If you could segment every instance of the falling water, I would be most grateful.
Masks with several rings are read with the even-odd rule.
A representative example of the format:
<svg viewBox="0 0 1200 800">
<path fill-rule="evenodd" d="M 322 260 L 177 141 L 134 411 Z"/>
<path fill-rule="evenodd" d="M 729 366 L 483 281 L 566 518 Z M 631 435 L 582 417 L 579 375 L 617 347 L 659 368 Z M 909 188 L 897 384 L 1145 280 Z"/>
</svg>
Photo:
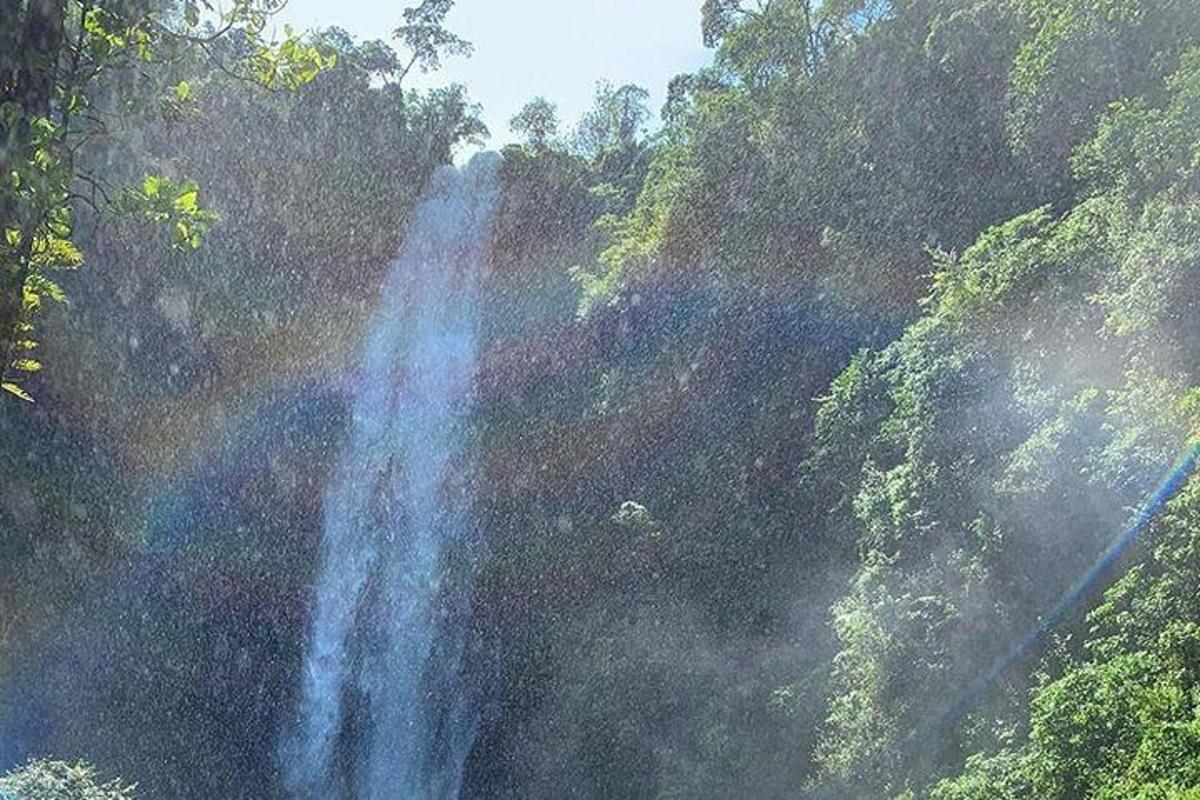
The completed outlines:
<svg viewBox="0 0 1200 800">
<path fill-rule="evenodd" d="M 284 775 L 298 798 L 360 798 L 364 800 L 438 800 L 457 797 L 466 755 L 474 739 L 479 712 L 462 680 L 467 622 L 461 594 L 446 577 L 446 558 L 467 539 L 471 521 L 462 420 L 471 403 L 477 344 L 477 289 L 496 197 L 498 155 L 480 154 L 461 170 L 447 166 L 434 175 L 410 223 L 403 252 L 393 266 L 366 341 L 347 443 L 324 500 L 324 548 L 302 678 L 299 719 L 280 750 Z"/>
</svg>

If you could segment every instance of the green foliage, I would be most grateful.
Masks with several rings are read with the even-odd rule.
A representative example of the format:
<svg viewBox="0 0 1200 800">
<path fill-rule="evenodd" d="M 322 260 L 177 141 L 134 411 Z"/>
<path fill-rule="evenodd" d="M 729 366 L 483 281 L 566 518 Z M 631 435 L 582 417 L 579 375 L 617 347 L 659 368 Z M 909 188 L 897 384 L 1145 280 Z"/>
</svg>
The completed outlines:
<svg viewBox="0 0 1200 800">
<path fill-rule="evenodd" d="M 148 175 L 142 181 L 140 186 L 126 190 L 116 205 L 118 212 L 144 217 L 169 231 L 172 248 L 183 250 L 195 250 L 201 247 L 204 235 L 218 218 L 216 213 L 201 206 L 199 200 L 199 186 L 193 181 L 175 181 L 160 175 Z"/>
<path fill-rule="evenodd" d="M 632 211 L 626 215 L 611 211 L 595 221 L 596 231 L 605 246 L 591 269 L 580 266 L 573 268 L 571 275 L 580 285 L 579 314 L 585 317 L 597 308 L 616 304 L 621 298 L 628 282 L 644 275 L 649 271 L 673 222 L 674 200 L 679 187 L 678 180 L 686 168 L 682 161 L 685 155 L 679 148 L 668 145 L 656 154 L 646 179 L 646 187 L 638 194 Z M 610 205 L 620 209 L 626 205 L 623 194 L 618 191 Z M 600 189 L 610 188 L 613 184 L 601 184 Z"/>
<path fill-rule="evenodd" d="M 579 152 L 587 158 L 598 159 L 610 153 L 627 150 L 635 146 L 638 138 L 643 132 L 649 113 L 646 103 L 650 95 L 644 88 L 629 84 L 616 87 L 607 82 L 600 82 L 597 86 L 593 108 L 586 113 L 579 123 L 575 134 L 576 146 Z"/>
<path fill-rule="evenodd" d="M 715 67 L 674 79 L 664 114 L 666 147 L 642 190 L 661 211 L 648 216 L 640 209 L 622 225 L 604 227 L 614 246 L 585 271 L 596 279 L 588 283 L 603 298 L 646 278 L 682 271 L 700 286 L 775 281 L 808 287 L 814 296 L 825 290 L 884 313 L 908 314 L 923 285 L 917 280 L 929 245 L 950 251 L 968 245 L 981 228 L 1063 194 L 1050 174 L 1037 174 L 1010 152 L 1004 110 L 1009 87 L 1003 79 L 1023 31 L 1008 2 L 985 2 L 964 9 L 959 2 L 814 4 L 783 0 L 768 3 L 712 2 L 704 5 L 704 36 L 718 48 Z M 667 216 L 676 221 L 665 235 L 654 229 Z"/>
<path fill-rule="evenodd" d="M 1028 773 L 1027 758 L 1024 753 L 1006 749 L 991 755 L 976 754 L 967 758 L 962 774 L 952 779 L 943 780 L 932 787 L 930 793 L 931 800 L 1020 800 L 1034 796 Z"/>
<path fill-rule="evenodd" d="M 706 293 L 715 308 L 747 313 L 773 295 L 817 298 L 910 320 L 898 339 L 860 352 L 821 395 L 798 482 L 794 523 L 806 553 L 858 565 L 834 609 L 825 725 L 811 755 L 812 790 L 866 797 L 928 792 L 935 798 L 1081 796 L 1102 791 L 1141 791 L 1161 778 L 1121 780 L 1146 736 L 1187 721 L 1192 683 L 1192 566 L 1134 568 L 1101 604 L 1089 635 L 1079 631 L 1086 608 L 1071 619 L 1030 706 L 1030 664 L 998 677 L 966 714 L 919 736 L 1040 621 L 1073 575 L 1083 573 L 1197 424 L 1194 307 L 1196 130 L 1191 43 L 1200 31 L 1191 3 L 997 2 L 825 3 L 705 2 L 702 35 L 717 51 L 715 68 L 672 80 L 661 134 L 650 143 L 651 163 L 634 200 L 596 220 L 593 259 L 573 269 L 585 324 L 637 319 L 639 302 L 668 286 Z M 634 370 L 614 366 L 595 377 L 619 417 Z M 1186 522 L 1170 549 L 1190 554 L 1193 524 Z M 1124 724 L 1103 709 L 1127 710 Z M 673 474 L 672 492 L 691 485 Z"/>
<path fill-rule="evenodd" d="M 1200 676 L 1200 482 L 1192 479 L 1124 558 L 1120 579 L 1082 600 L 1045 651 L 999 676 L 992 671 L 1094 561 L 1200 421 L 1199 228 L 1200 13 L 1186 0 L 704 1 L 701 33 L 715 64 L 671 81 L 661 132 L 647 137 L 646 91 L 604 84 L 569 142 L 549 101 L 535 98 L 511 122 L 525 143 L 506 148 L 485 319 L 489 357 L 503 358 L 477 428 L 486 458 L 479 487 L 497 551 L 483 578 L 517 658 L 502 679 L 508 725 L 492 753 L 525 746 L 510 796 L 549 796 L 570 782 L 604 796 L 927 796 L 940 800 L 1034 797 L 1177 798 L 1197 795 Z M 270 46 L 259 38 L 266 9 L 246 6 L 210 30 L 195 4 L 139 18 L 119 4 L 65 19 L 60 64 L 82 40 L 85 63 L 147 71 L 150 85 L 60 81 L 37 108 L 6 94 L 0 120 L 15 149 L 2 151 L 5 212 L 0 258 L 13 269 L 4 391 L 25 399 L 42 355 L 30 319 L 67 296 L 57 274 L 83 262 L 74 231 L 90 203 L 127 212 L 97 240 L 112 269 L 91 299 L 95 323 L 49 362 L 73 365 L 53 385 L 89 399 L 98 431 L 142 430 L 132 398 L 209 400 L 279 366 L 281 342 L 330 348 L 294 358 L 316 374 L 341 361 L 398 241 L 416 193 L 435 168 L 485 132 L 462 87 L 410 92 L 406 76 L 470 48 L 444 26 L 450 0 L 428 0 L 406 11 L 393 46 L 331 31 Z M 155 734 L 101 745 L 171 789 L 180 752 L 222 761 L 202 726 L 173 725 L 197 703 L 195 665 L 223 633 L 197 613 L 176 631 L 190 656 L 166 656 L 179 642 L 153 639 L 151 657 L 170 665 L 130 685 L 135 726 Z M 102 98 L 138 107 L 129 139 L 69 155 Z M 191 372 L 161 379 L 128 339 L 166 339 Z M 166 280 L 158 265 L 213 240 Z M 114 371 L 92 353 L 120 353 L 134 368 Z M 228 796 L 224 771 L 198 792 Z"/>
<path fill-rule="evenodd" d="M 1022 0 L 1017 4 L 1031 31 L 1014 58 L 1011 80 L 1010 127 L 1015 145 L 1031 152 L 1036 161 L 1044 165 L 1062 161 L 1077 144 L 1091 136 L 1098 114 L 1112 101 L 1154 92 L 1163 73 L 1173 71 L 1182 52 L 1194 43 L 1200 20 L 1200 9 L 1193 3 L 1164 0 Z M 1093 77 L 1081 84 L 1077 77 L 1083 73 Z"/>
<path fill-rule="evenodd" d="M 881 793 L 921 786 L 939 773 L 962 770 L 960 776 L 932 784 L 934 798 L 1157 796 L 1190 788 L 1189 782 L 1131 767 L 1142 747 L 1157 753 L 1166 730 L 1181 731 L 1195 713 L 1196 649 L 1195 575 L 1194 481 L 1175 499 L 1153 530 L 1150 558 L 1116 583 L 1090 617 L 1093 660 L 1050 659 L 1046 681 L 1033 689 L 1028 709 L 998 696 L 946 731 L 946 745 L 933 754 L 900 738 L 946 705 L 942 686 L 964 686 L 1003 654 L 996 640 L 1016 640 L 1054 599 L 1065 574 L 1079 573 L 1129 513 L 1116 498 L 1135 500 L 1197 426 L 1194 372 L 1170 366 L 1187 363 L 1193 348 L 1183 330 L 1192 264 L 1194 176 L 1186 155 L 1194 145 L 1197 127 L 1184 124 L 1195 67 L 1190 56 L 1166 82 L 1166 97 L 1116 106 L 1074 158 L 1093 189 L 1062 214 L 1043 207 L 992 227 L 959 255 L 935 252 L 931 292 L 922 303 L 926 313 L 883 353 L 859 355 L 839 379 L 817 415 L 818 468 L 836 463 L 843 476 L 857 464 L 860 472 L 840 496 L 852 508 L 861 561 L 850 593 L 834 606 L 839 642 L 828 734 L 820 756 L 828 781 L 855 779 Z M 986 733 L 989 714 L 1029 733 L 1021 741 Z M 1163 144 L 1152 158 L 1136 156 L 1150 149 L 1116 141 Z M 833 448 L 844 439 L 852 456 L 847 465 Z M 958 748 L 989 751 L 961 762 Z"/>
<path fill-rule="evenodd" d="M 118 780 L 102 782 L 95 769 L 85 764 L 71 764 L 55 761 L 39 760 L 32 762 L 25 767 L 0 777 L 0 797 L 10 800 L 132 800 L 135 796 L 135 786 L 125 784 Z"/>
<path fill-rule="evenodd" d="M 17 343 L 29 341 L 42 297 L 62 301 L 63 292 L 46 272 L 79 266 L 84 259 L 73 239 L 73 206 L 84 202 L 96 209 L 111 202 L 103 182 L 81 166 L 84 158 L 117 120 L 101 101 L 120 95 L 128 76 L 156 69 L 160 75 L 181 69 L 183 64 L 201 54 L 232 74 L 270 88 L 297 88 L 333 65 L 333 58 L 288 29 L 280 42 L 269 42 L 261 36 L 274 5 L 256 0 L 237 0 L 222 11 L 217 21 L 202 23 L 195 3 L 185 4 L 182 19 L 163 3 L 18 3 L 0 22 L 0 40 L 6 49 L 0 60 L 0 218 L 5 238 L 0 248 L 0 383 L 8 394 L 30 400 L 21 375 L 30 362 Z M 164 187 L 175 192 L 166 197 L 153 190 L 148 181 L 123 195 L 117 206 L 141 205 L 145 214 L 169 226 L 176 245 L 197 248 L 212 216 L 198 206 L 195 186 Z M 191 83 L 176 80 L 161 111 L 168 116 L 177 115 L 192 95 Z M 121 108 L 134 109 L 132 101 Z"/>
<path fill-rule="evenodd" d="M 446 28 L 444 22 L 446 16 L 454 5 L 454 0 L 422 0 L 418 5 L 404 10 L 403 15 L 404 22 L 394 32 L 394 38 L 409 51 L 409 61 L 401 68 L 399 76 L 400 81 L 416 66 L 424 72 L 439 69 L 442 59 L 448 55 L 470 55 L 473 49 L 472 45 Z"/>
<path fill-rule="evenodd" d="M 1200 719 L 1186 722 L 1173 722 L 1151 727 L 1145 734 L 1124 776 L 1106 795 L 1113 798 L 1132 797 L 1144 800 L 1194 796 L 1200 789 Z"/>
<path fill-rule="evenodd" d="M 549 146 L 557 135 L 559 126 L 556 105 L 544 98 L 538 97 L 528 102 L 510 122 L 510 127 L 513 132 L 521 134 L 526 138 L 527 144 L 537 150 L 543 150 Z"/>
<path fill-rule="evenodd" d="M 284 26 L 284 40 L 277 43 L 257 43 L 253 45 L 253 53 L 245 59 L 246 66 L 256 82 L 270 90 L 281 89 L 294 90 L 311 82 L 320 72 L 332 68 L 336 63 L 336 54 L 325 52 L 300 38 L 290 26 Z M 184 81 L 173 88 L 176 102 L 185 102 L 190 94 L 188 84 Z"/>
<path fill-rule="evenodd" d="M 1186 709 L 1186 698 L 1177 683 L 1162 674 L 1154 656 L 1139 653 L 1118 656 L 1109 661 L 1073 667 L 1061 678 L 1039 689 L 1032 699 L 1030 741 L 1034 755 L 1029 768 L 1035 793 L 1045 798 L 1068 798 L 1098 795 L 1128 769 L 1148 728 L 1170 721 Z"/>
</svg>

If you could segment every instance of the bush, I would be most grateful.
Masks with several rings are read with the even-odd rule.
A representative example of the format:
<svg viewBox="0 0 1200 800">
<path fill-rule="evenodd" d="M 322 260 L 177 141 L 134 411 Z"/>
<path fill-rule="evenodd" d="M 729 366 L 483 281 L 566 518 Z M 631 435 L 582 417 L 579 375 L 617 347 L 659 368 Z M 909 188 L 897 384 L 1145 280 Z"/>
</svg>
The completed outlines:
<svg viewBox="0 0 1200 800">
<path fill-rule="evenodd" d="M 59 761 L 37 760 L 20 769 L 0 777 L 0 800 L 132 800 L 136 786 L 126 785 L 117 780 L 101 783 L 95 769 L 83 763 L 69 764 Z"/>
</svg>

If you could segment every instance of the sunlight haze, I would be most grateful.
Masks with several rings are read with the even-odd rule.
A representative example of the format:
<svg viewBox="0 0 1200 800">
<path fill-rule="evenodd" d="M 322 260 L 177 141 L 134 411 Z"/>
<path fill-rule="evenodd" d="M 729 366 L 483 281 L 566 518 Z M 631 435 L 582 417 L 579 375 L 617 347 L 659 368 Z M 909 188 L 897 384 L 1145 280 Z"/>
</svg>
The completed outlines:
<svg viewBox="0 0 1200 800">
<path fill-rule="evenodd" d="M 1200 800 L 1200 0 L 231 0 L 0 0 L 0 800 Z"/>
</svg>

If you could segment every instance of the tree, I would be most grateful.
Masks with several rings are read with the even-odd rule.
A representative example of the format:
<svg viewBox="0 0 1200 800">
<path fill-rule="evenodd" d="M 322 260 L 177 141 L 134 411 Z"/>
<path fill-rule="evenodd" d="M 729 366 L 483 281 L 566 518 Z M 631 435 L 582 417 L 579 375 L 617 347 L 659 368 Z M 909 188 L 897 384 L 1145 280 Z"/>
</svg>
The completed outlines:
<svg viewBox="0 0 1200 800">
<path fill-rule="evenodd" d="M 559 124 L 556 105 L 542 97 L 536 97 L 527 103 L 510 121 L 510 131 L 523 135 L 527 143 L 536 150 L 544 150 L 558 133 Z"/>
<path fill-rule="evenodd" d="M 579 124 L 576 135 L 577 146 L 584 155 L 595 158 L 607 152 L 632 146 L 643 132 L 645 123 L 649 117 L 648 103 L 649 93 L 644 88 L 630 84 L 614 88 L 611 83 L 604 81 L 598 84 L 593 108 L 585 114 Z"/>
<path fill-rule="evenodd" d="M 815 3 L 810 0 L 756 0 L 752 4 L 741 0 L 705 0 L 702 10 L 701 32 L 705 47 L 719 48 L 718 61 L 726 64 L 743 79 L 755 83 L 767 83 L 796 71 L 809 77 L 813 75 L 840 31 L 861 30 L 870 20 L 882 15 L 878 0 L 854 0 L 832 3 Z"/>
<path fill-rule="evenodd" d="M 84 258 L 73 239 L 73 204 L 80 201 L 96 209 L 141 214 L 167 227 L 177 248 L 197 248 L 214 215 L 201 206 L 195 183 L 153 175 L 131 187 L 113 187 L 77 166 L 83 154 L 115 126 L 114 104 L 126 118 L 138 107 L 169 114 L 191 98 L 191 85 L 184 79 L 166 89 L 166 97 L 134 100 L 121 95 L 153 65 L 160 79 L 200 58 L 213 62 L 220 70 L 271 89 L 298 87 L 332 64 L 332 59 L 288 29 L 282 42 L 267 42 L 261 35 L 274 4 L 268 0 L 238 0 L 214 22 L 201 20 L 200 5 L 193 0 L 174 5 L 128 0 L 100 3 L 89 0 L 1 0 L 0 5 L 0 389 L 27 401 L 33 399 L 23 386 L 24 376 L 42 367 L 30 352 L 35 348 L 34 319 L 45 300 L 65 302 L 65 295 L 49 273 L 80 266 Z"/>
<path fill-rule="evenodd" d="M 423 0 L 418 6 L 405 9 L 403 13 L 404 24 L 395 29 L 393 36 L 409 50 L 410 58 L 399 71 L 398 80 L 402 81 L 415 66 L 426 72 L 438 69 L 442 58 L 448 55 L 470 55 L 473 50 L 472 45 L 451 32 L 444 26 L 445 18 L 454 5 L 454 0 Z"/>
<path fill-rule="evenodd" d="M 761 16 L 770 4 L 769 0 L 757 3 L 755 7 L 749 8 L 740 0 L 705 0 L 701 8 L 702 19 L 701 26 L 703 43 L 707 47 L 712 48 L 718 46 L 724 38 L 741 20 Z"/>
</svg>

